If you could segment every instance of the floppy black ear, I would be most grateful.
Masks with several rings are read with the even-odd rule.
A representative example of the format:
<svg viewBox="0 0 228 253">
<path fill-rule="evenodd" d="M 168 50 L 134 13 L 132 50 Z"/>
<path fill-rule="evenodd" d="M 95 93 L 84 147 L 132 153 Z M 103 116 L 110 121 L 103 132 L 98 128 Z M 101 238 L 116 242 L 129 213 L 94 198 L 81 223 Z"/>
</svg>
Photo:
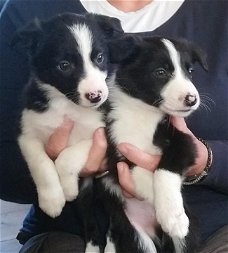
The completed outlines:
<svg viewBox="0 0 228 253">
<path fill-rule="evenodd" d="M 179 46 L 181 50 L 182 50 L 190 54 L 192 61 L 193 65 L 196 61 L 197 62 L 203 67 L 203 69 L 207 71 L 208 70 L 207 57 L 205 52 L 193 43 L 185 39 L 181 39 L 177 41 L 174 40 L 174 44 L 178 43 L 177 44 L 177 46 Z"/>
<path fill-rule="evenodd" d="M 198 47 L 197 47 L 194 45 L 192 45 L 192 57 L 193 63 L 197 62 L 201 64 L 200 65 L 204 68 L 204 70 L 208 71 L 208 69 L 207 56 L 205 52 Z"/>
<path fill-rule="evenodd" d="M 108 45 L 110 60 L 111 63 L 120 63 L 131 58 L 133 55 L 137 54 L 139 48 L 138 45 L 137 40 L 138 42 L 138 38 L 130 35 L 123 35 L 121 38 L 112 40 L 109 41 Z"/>
<path fill-rule="evenodd" d="M 87 16 L 91 21 L 95 21 L 104 33 L 104 36 L 108 39 L 118 38 L 120 36 L 124 33 L 119 19 L 103 15 L 93 14 L 89 13 L 91 14 L 87 14 Z"/>
<path fill-rule="evenodd" d="M 15 34 L 11 42 L 11 46 L 14 47 L 18 44 L 29 51 L 31 53 L 33 53 L 37 46 L 42 30 L 41 23 L 38 19 L 34 19 L 33 21 L 25 26 Z"/>
</svg>

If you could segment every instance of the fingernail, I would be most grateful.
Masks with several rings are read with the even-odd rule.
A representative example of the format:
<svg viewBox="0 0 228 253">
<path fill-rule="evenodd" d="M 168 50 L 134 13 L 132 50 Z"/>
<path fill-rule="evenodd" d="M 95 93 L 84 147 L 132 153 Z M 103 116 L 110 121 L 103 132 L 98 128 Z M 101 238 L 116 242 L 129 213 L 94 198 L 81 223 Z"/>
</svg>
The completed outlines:
<svg viewBox="0 0 228 253">
<path fill-rule="evenodd" d="M 65 115 L 64 118 L 63 128 L 69 129 L 73 128 L 74 124 L 74 121 L 69 118 Z"/>
<path fill-rule="evenodd" d="M 117 167 L 120 172 L 123 172 L 124 168 L 124 167 L 123 163 L 119 162 L 118 164 L 117 162 Z"/>
<path fill-rule="evenodd" d="M 98 128 L 96 132 L 99 137 L 104 137 L 104 129 L 102 128 Z"/>
<path fill-rule="evenodd" d="M 129 150 L 129 147 L 125 146 L 128 144 L 119 144 L 117 147 L 119 151 L 123 154 L 127 154 Z"/>
</svg>

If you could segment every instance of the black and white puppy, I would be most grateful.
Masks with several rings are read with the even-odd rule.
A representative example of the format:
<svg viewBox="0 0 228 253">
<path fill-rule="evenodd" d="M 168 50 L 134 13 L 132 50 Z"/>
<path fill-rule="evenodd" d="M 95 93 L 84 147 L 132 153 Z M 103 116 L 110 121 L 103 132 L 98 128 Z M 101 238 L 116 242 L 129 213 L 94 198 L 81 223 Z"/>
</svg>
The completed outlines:
<svg viewBox="0 0 228 253">
<path fill-rule="evenodd" d="M 104 126 L 103 113 L 98 109 L 106 100 L 108 96 L 108 86 L 111 81 L 114 70 L 110 63 L 107 44 L 109 39 L 118 38 L 123 32 L 119 20 L 101 15 L 88 14 L 84 16 L 66 13 L 52 18 L 47 21 L 35 21 L 28 25 L 18 33 L 12 43 L 20 42 L 28 49 L 30 58 L 31 70 L 30 78 L 25 90 L 24 98 L 25 102 L 20 121 L 20 131 L 18 142 L 31 174 L 37 188 L 39 205 L 41 209 L 51 217 L 55 217 L 60 214 L 66 201 L 74 200 L 78 193 L 78 174 L 85 164 L 91 145 L 94 130 Z M 45 151 L 45 146 L 49 137 L 57 127 L 61 125 L 66 116 L 76 123 L 69 139 L 67 148 L 59 155 L 58 159 L 54 162 L 48 157 Z"/>
<path fill-rule="evenodd" d="M 123 253 L 127 252 L 142 253 L 155 252 L 172 253 L 193 252 L 189 230 L 189 218 L 186 214 L 181 191 L 182 183 L 187 169 L 195 163 L 196 151 L 192 138 L 188 135 L 179 131 L 170 124 L 166 117 L 173 116 L 186 117 L 196 110 L 200 104 L 199 94 L 192 81 L 192 67 L 195 62 L 199 62 L 203 68 L 207 69 L 205 57 L 201 51 L 188 42 L 155 37 L 153 38 L 139 38 L 135 40 L 135 46 L 130 57 L 119 68 L 116 75 L 116 82 L 109 95 L 110 109 L 107 115 L 107 133 L 110 144 L 108 155 L 110 173 L 97 181 L 98 193 L 103 202 L 110 221 L 109 228 L 107 232 L 108 237 L 105 252 L 112 252 Z M 164 154 L 157 169 L 153 174 L 145 169 L 130 163 L 119 153 L 116 147 L 118 143 L 130 143 L 150 154 Z M 116 166 L 117 161 L 126 161 L 131 167 L 137 194 L 145 200 L 138 207 L 133 205 L 130 200 L 125 200 L 121 192 L 117 177 Z M 157 236 L 156 231 L 152 231 L 149 224 L 153 222 L 153 207 L 155 211 L 156 220 L 169 239 L 166 240 L 172 244 L 162 242 L 158 248 L 154 243 Z M 94 245 L 96 240 L 91 239 L 92 243 L 88 244 L 87 252 L 100 252 Z M 115 44 L 111 52 L 118 57 L 118 49 Z"/>
</svg>

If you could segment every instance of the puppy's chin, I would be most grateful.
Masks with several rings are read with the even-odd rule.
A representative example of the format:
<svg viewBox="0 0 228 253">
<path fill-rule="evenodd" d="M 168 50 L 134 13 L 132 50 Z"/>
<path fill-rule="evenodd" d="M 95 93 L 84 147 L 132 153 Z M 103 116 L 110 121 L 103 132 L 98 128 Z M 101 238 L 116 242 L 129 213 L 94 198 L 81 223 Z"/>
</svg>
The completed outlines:
<svg viewBox="0 0 228 253">
<path fill-rule="evenodd" d="M 167 107 L 163 104 L 162 103 L 159 107 L 162 112 L 171 116 L 180 117 L 188 117 L 191 113 L 195 111 L 195 107 L 194 109 L 192 108 L 185 108 L 181 109 L 179 108 L 177 109 L 173 108 L 169 108 Z"/>
</svg>

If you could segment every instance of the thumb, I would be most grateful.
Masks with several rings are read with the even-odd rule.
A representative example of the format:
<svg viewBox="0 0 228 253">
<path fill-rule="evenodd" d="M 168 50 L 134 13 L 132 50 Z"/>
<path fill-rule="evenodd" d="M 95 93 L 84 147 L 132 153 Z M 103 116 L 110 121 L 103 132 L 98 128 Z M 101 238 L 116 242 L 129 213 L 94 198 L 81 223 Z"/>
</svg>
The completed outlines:
<svg viewBox="0 0 228 253">
<path fill-rule="evenodd" d="M 57 158 L 60 153 L 66 146 L 67 145 L 70 134 L 74 126 L 74 122 L 68 118 L 66 117 L 64 117 L 64 121 L 63 122 L 54 132 L 49 138 L 48 142 L 46 146 L 46 151 L 50 158 L 54 160 L 55 159 Z"/>
<path fill-rule="evenodd" d="M 192 134 L 192 133 L 187 126 L 187 125 L 184 118 L 180 117 L 171 117 L 171 124 L 180 131 L 188 134 Z"/>
</svg>

